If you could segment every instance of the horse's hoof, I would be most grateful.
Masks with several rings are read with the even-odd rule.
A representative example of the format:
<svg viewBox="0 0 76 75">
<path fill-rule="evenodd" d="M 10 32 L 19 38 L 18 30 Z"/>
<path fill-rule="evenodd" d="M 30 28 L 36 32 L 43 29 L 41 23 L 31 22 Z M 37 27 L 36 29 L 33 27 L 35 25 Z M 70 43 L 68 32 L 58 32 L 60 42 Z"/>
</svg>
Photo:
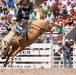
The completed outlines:
<svg viewBox="0 0 76 75">
<path fill-rule="evenodd" d="M 6 64 L 2 65 L 5 67 L 8 65 Z"/>
<path fill-rule="evenodd" d="M 10 63 L 9 62 L 8 67 L 12 67 L 12 64 Z"/>
<path fill-rule="evenodd" d="M 11 66 L 13 65 L 8 65 L 9 68 L 13 67 Z"/>
</svg>

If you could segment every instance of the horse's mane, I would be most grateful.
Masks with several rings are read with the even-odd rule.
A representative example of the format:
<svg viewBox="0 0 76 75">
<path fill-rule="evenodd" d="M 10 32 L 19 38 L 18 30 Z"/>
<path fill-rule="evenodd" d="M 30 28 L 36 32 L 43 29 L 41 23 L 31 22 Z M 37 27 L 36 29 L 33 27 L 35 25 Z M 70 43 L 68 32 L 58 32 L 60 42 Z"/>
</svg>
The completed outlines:
<svg viewBox="0 0 76 75">
<path fill-rule="evenodd" d="M 14 27 L 10 28 L 13 29 L 1 40 L 3 41 L 7 41 L 9 44 L 12 40 L 13 42 L 13 37 L 15 36 L 15 32 L 13 28 Z"/>
</svg>

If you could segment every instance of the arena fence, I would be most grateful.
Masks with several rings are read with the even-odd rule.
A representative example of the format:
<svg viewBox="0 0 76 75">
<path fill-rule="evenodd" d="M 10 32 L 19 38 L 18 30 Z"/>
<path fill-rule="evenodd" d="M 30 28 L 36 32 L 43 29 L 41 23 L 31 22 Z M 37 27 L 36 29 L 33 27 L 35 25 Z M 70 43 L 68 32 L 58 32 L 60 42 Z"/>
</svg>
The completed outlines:
<svg viewBox="0 0 76 75">
<path fill-rule="evenodd" d="M 12 68 L 51 68 L 52 63 L 51 65 L 52 61 L 52 45 L 50 44 L 33 44 L 26 48 L 28 50 L 24 50 L 17 54 L 18 55 L 14 58 L 14 62 Z M 2 60 L 0 57 L 0 68 L 4 67 L 3 66 L 3 64 L 5 60 Z M 1 55 L 1 54 L 0 53 L 0 55 Z"/>
<path fill-rule="evenodd" d="M 63 55 L 61 55 L 57 54 L 56 50 L 54 49 L 56 49 L 56 45 L 39 43 L 35 43 L 31 45 L 30 46 L 25 48 L 26 49 L 22 51 L 15 56 L 14 61 L 12 68 L 37 68 L 35 69 L 40 68 L 47 68 L 45 69 L 50 68 L 48 69 L 55 68 L 64 68 L 64 64 L 63 60 L 64 62 Z M 73 67 L 71 68 L 76 68 L 76 45 L 74 45 L 73 55 L 71 56 L 72 62 Z M 3 66 L 3 64 L 5 60 L 2 60 L 0 57 L 0 68 L 4 67 Z M 68 69 L 68 65 L 69 65 L 67 60 L 67 67 Z M 9 66 L 5 67 L 8 68 L 8 67 Z M 0 54 L 1 56 L 1 51 Z"/>
</svg>

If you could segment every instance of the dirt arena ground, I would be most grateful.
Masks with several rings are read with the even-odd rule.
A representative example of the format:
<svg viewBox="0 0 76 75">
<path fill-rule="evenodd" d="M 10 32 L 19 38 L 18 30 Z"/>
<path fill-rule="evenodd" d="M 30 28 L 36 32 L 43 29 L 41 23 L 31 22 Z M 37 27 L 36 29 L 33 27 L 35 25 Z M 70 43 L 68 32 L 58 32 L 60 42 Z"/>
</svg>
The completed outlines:
<svg viewBox="0 0 76 75">
<path fill-rule="evenodd" d="M 76 75 L 76 69 L 0 69 L 0 75 Z"/>
</svg>

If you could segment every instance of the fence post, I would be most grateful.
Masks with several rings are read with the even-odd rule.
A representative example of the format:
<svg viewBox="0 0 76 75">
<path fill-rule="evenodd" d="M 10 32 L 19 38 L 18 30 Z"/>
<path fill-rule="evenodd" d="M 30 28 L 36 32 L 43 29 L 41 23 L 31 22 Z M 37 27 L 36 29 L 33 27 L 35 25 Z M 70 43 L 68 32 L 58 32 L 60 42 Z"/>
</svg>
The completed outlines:
<svg viewBox="0 0 76 75">
<path fill-rule="evenodd" d="M 76 44 L 74 44 L 73 55 L 73 68 L 76 68 Z"/>
<path fill-rule="evenodd" d="M 53 68 L 53 45 L 51 45 L 51 68 Z"/>
</svg>

